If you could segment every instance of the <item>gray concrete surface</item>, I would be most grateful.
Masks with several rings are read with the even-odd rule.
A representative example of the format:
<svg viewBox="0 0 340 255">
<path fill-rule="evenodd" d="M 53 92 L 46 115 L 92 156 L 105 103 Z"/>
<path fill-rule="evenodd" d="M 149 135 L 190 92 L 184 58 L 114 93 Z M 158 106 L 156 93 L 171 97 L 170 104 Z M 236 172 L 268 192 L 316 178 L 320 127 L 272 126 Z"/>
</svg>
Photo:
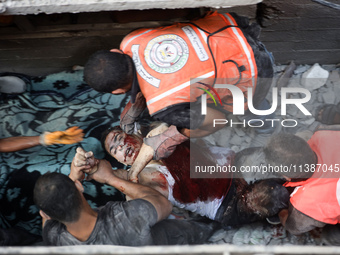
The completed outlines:
<svg viewBox="0 0 340 255">
<path fill-rule="evenodd" d="M 185 8 L 208 7 L 221 8 L 254 4 L 262 1 L 260 0 L 199 0 L 201 1 L 193 0 L 188 0 L 184 1 L 180 0 L 173 0 L 169 1 L 161 0 L 80 0 L 63 0 L 59 1 L 43 0 L 5 0 L 0 2 L 0 13 L 7 15 L 14 14 L 19 15 L 45 13 L 49 14 L 54 13 L 62 13 L 69 12 L 67 13 L 90 12 L 104 11 L 121 10 L 138 10 L 153 9 L 157 8 L 162 9 Z"/>
</svg>

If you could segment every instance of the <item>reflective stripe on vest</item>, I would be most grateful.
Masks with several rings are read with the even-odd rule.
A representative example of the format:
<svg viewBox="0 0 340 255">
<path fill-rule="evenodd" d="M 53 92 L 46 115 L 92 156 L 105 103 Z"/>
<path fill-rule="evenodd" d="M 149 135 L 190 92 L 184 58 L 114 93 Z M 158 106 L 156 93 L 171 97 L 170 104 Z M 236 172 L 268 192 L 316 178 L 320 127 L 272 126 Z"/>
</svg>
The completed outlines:
<svg viewBox="0 0 340 255">
<path fill-rule="evenodd" d="M 333 168 L 334 169 L 325 173 L 321 167 L 321 171 L 316 170 L 311 179 L 301 182 L 290 182 L 284 185 L 290 187 L 297 187 L 293 195 L 292 192 L 290 201 L 297 210 L 307 215 L 316 220 L 330 224 L 336 224 L 340 223 L 340 180 L 339 178 L 340 172 L 334 172 L 336 164 L 340 168 L 340 144 L 333 141 L 340 141 L 340 131 L 321 130 L 316 132 L 308 142 L 313 151 L 317 154 L 318 160 L 318 164 Z"/>
<path fill-rule="evenodd" d="M 177 104 L 193 102 L 204 92 L 198 89 L 190 92 L 190 84 L 208 78 L 227 78 L 228 84 L 234 84 L 239 78 L 239 69 L 232 63 L 222 63 L 226 60 L 232 60 L 245 69 L 242 73 L 242 80 L 236 85 L 244 92 L 251 85 L 255 90 L 257 75 L 257 68 L 252 50 L 240 29 L 232 26 L 238 26 L 231 15 L 214 12 L 192 23 L 176 23 L 170 26 L 151 29 L 139 29 L 126 36 L 121 43 L 121 49 L 127 54 L 131 56 L 135 64 L 138 75 L 138 79 L 141 91 L 146 99 L 148 108 L 151 115 Z M 231 92 L 226 89 L 216 89 L 221 97 L 226 110 L 232 111 L 232 106 L 227 104 L 232 103 Z M 224 27 L 227 27 L 209 38 L 210 50 L 207 43 L 208 35 Z M 216 73 L 213 59 L 210 48 L 215 60 L 217 73 Z"/>
</svg>

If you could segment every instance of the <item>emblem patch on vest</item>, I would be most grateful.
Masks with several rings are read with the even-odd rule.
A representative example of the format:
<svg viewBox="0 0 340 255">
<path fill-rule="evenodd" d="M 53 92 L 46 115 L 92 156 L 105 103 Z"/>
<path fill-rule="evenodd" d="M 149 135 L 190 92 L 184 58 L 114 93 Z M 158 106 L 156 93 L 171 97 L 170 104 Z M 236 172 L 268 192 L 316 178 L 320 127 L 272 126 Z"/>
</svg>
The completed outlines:
<svg viewBox="0 0 340 255">
<path fill-rule="evenodd" d="M 184 39 L 179 36 L 172 34 L 167 34 L 156 37 L 149 41 L 146 47 L 144 52 L 145 60 L 149 67 L 155 71 L 161 73 L 173 73 L 181 69 L 186 63 L 189 57 L 189 49 Z"/>
</svg>

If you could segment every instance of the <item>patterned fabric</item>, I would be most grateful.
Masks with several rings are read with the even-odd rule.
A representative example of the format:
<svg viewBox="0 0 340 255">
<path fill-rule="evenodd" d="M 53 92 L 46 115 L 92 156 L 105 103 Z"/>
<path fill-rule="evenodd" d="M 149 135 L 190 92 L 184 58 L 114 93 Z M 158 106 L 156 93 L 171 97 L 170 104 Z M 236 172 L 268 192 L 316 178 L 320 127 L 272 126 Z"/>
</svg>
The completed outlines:
<svg viewBox="0 0 340 255">
<path fill-rule="evenodd" d="M 71 163 L 77 147 L 81 146 L 87 151 L 92 150 L 97 158 L 102 158 L 106 157 L 100 142 L 102 132 L 111 126 L 119 125 L 119 114 L 130 98 L 125 95 L 102 94 L 93 90 L 83 82 L 83 71 L 73 71 L 54 74 L 43 77 L 28 77 L 18 74 L 13 74 L 25 80 L 29 86 L 26 93 L 19 95 L 0 95 L 0 138 L 19 136 L 37 136 L 46 131 L 64 130 L 72 126 L 78 126 L 84 130 L 85 138 L 81 143 L 70 145 L 54 145 L 46 147 L 40 146 L 12 153 L 0 153 L 0 228 L 7 228 L 13 226 L 21 227 L 33 234 L 41 234 L 41 219 L 37 208 L 33 202 L 33 189 L 36 179 L 41 175 L 47 172 L 58 172 L 68 175 Z M 85 189 L 84 194 L 92 207 L 101 206 L 112 200 L 124 200 L 124 195 L 112 187 L 91 182 L 84 182 Z M 116 162 L 111 162 L 114 168 L 123 166 Z M 4 73 L 0 76 L 9 75 Z"/>
</svg>

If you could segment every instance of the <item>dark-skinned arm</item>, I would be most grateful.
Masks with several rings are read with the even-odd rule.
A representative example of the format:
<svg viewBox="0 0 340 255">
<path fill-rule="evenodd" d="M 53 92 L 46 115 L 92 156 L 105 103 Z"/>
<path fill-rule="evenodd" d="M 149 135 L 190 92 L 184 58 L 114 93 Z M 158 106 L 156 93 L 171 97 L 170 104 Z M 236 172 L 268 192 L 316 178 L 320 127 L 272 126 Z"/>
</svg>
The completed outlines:
<svg viewBox="0 0 340 255">
<path fill-rule="evenodd" d="M 13 152 L 22 150 L 37 146 L 42 145 L 46 146 L 56 144 L 71 144 L 79 142 L 83 140 L 83 130 L 75 126 L 63 131 L 45 132 L 39 136 L 24 136 L 12 137 L 0 139 L 0 152 L 4 153 L 9 152 Z"/>
<path fill-rule="evenodd" d="M 24 136 L 20 137 L 12 137 L 1 139 L 0 140 L 0 152 L 4 153 L 5 152 L 13 152 L 22 150 L 30 148 L 36 146 L 40 145 L 40 143 L 39 136 Z"/>
</svg>

